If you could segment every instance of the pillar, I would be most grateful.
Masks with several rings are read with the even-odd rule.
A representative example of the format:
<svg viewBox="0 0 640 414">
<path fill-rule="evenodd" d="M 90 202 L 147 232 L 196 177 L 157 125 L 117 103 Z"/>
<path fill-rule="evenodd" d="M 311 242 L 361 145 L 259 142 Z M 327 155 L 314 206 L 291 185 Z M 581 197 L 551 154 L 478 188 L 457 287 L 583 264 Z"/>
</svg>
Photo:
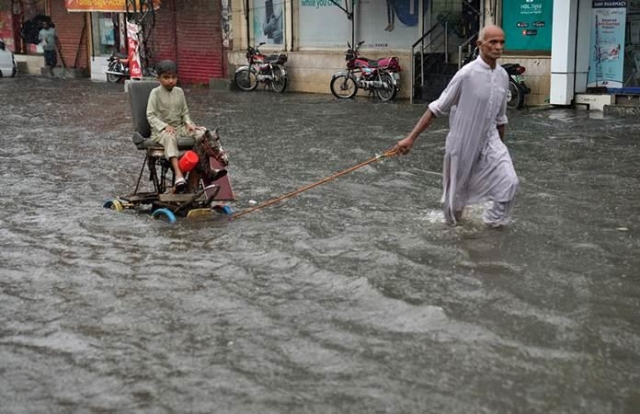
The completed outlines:
<svg viewBox="0 0 640 414">
<path fill-rule="evenodd" d="M 554 1 L 553 12 L 552 47 L 551 56 L 551 80 L 550 103 L 554 105 L 572 105 L 575 93 L 586 91 L 589 60 L 591 12 L 591 0 L 564 0 L 566 1 Z"/>
</svg>

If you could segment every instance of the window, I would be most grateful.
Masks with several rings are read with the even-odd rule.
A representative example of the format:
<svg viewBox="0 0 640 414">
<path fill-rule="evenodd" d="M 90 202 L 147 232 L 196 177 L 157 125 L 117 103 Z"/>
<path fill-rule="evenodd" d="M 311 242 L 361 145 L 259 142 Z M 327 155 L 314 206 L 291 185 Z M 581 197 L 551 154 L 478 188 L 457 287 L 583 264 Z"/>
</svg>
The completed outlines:
<svg viewBox="0 0 640 414">
<path fill-rule="evenodd" d="M 96 12 L 91 14 L 93 37 L 93 49 L 95 55 L 100 56 L 110 55 L 114 51 L 120 51 L 121 47 L 120 48 L 119 21 L 119 13 L 108 13 Z"/>
</svg>

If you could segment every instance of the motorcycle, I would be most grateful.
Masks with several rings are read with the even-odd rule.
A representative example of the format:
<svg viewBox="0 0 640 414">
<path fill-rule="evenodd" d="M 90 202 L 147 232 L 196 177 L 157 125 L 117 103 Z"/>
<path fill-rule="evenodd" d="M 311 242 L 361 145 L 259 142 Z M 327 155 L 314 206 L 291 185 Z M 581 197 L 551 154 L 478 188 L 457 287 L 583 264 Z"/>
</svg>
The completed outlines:
<svg viewBox="0 0 640 414">
<path fill-rule="evenodd" d="M 506 70 L 509 77 L 509 89 L 507 92 L 507 107 L 513 109 L 520 109 L 524 106 L 525 96 L 531 92 L 531 89 L 526 85 L 523 73 L 527 70 L 525 67 L 517 63 L 506 63 L 501 65 Z M 473 52 L 464 59 L 463 66 L 478 57 L 479 51 L 476 47 Z"/>
<path fill-rule="evenodd" d="M 108 67 L 106 71 L 107 81 L 115 83 L 121 81 L 122 79 L 126 79 L 130 77 L 129 68 L 129 60 L 127 55 L 115 52 L 114 51 L 108 60 Z"/>
<path fill-rule="evenodd" d="M 531 89 L 525 84 L 523 74 L 526 70 L 526 68 L 517 63 L 508 63 L 500 65 L 506 70 L 509 75 L 509 90 L 507 94 L 507 107 L 514 109 L 521 109 L 524 105 L 525 99 L 525 95 L 530 93 Z"/>
<path fill-rule="evenodd" d="M 262 42 L 255 47 L 248 47 L 246 55 L 248 64 L 240 67 L 235 71 L 234 82 L 238 88 L 244 91 L 252 91 L 256 89 L 259 83 L 263 83 L 271 88 L 274 92 L 283 93 L 287 87 L 288 79 L 287 73 L 284 66 L 288 59 L 287 55 L 283 53 L 269 55 L 265 55 L 259 51 L 259 47 L 266 43 Z"/>
<path fill-rule="evenodd" d="M 107 81 L 115 83 L 130 77 L 129 62 L 128 55 L 116 52 L 113 52 L 108 61 L 108 67 L 106 71 Z M 155 77 L 158 75 L 153 66 L 150 65 L 143 68 L 143 72 L 144 76 Z"/>
<path fill-rule="evenodd" d="M 347 43 L 348 48 L 345 54 L 345 58 L 347 63 L 347 71 L 341 71 L 334 74 L 330 82 L 330 88 L 332 93 L 336 98 L 343 99 L 348 99 L 354 97 L 357 93 L 359 88 L 375 93 L 381 101 L 385 102 L 394 98 L 397 94 L 400 87 L 399 83 L 400 77 L 399 72 L 403 70 L 400 65 L 398 57 L 388 57 L 375 60 L 371 60 L 364 57 L 359 56 L 358 50 L 365 41 L 361 41 L 353 49 L 350 43 Z"/>
</svg>

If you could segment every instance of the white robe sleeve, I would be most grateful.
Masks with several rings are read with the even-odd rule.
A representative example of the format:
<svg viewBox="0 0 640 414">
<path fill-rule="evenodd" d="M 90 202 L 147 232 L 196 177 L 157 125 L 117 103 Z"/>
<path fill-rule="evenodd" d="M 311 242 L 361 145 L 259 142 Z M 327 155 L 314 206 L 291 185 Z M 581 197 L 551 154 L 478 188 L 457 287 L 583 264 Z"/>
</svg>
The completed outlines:
<svg viewBox="0 0 640 414">
<path fill-rule="evenodd" d="M 433 114 L 437 117 L 447 116 L 451 108 L 458 103 L 459 98 L 467 71 L 465 70 L 459 70 L 454 76 L 449 83 L 438 99 L 429 104 L 429 108 Z"/>
<path fill-rule="evenodd" d="M 496 125 L 500 126 L 501 125 L 505 125 L 508 123 L 507 110 L 507 102 L 508 94 L 505 94 L 503 101 L 501 105 L 498 113 L 496 117 Z M 508 78 L 507 76 L 507 81 L 506 90 L 509 91 L 509 83 Z"/>
</svg>

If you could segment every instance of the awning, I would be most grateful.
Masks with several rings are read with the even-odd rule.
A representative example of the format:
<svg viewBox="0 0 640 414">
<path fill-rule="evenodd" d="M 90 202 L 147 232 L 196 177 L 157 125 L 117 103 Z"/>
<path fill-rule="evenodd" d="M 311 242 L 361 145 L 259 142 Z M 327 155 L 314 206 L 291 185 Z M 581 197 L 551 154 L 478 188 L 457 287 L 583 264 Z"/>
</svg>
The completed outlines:
<svg viewBox="0 0 640 414">
<path fill-rule="evenodd" d="M 123 13 L 127 11 L 127 0 L 65 0 L 65 6 L 68 12 L 121 12 Z M 155 10 L 159 8 L 161 0 L 153 0 L 152 2 Z M 131 6 L 128 11 L 132 11 Z"/>
</svg>

